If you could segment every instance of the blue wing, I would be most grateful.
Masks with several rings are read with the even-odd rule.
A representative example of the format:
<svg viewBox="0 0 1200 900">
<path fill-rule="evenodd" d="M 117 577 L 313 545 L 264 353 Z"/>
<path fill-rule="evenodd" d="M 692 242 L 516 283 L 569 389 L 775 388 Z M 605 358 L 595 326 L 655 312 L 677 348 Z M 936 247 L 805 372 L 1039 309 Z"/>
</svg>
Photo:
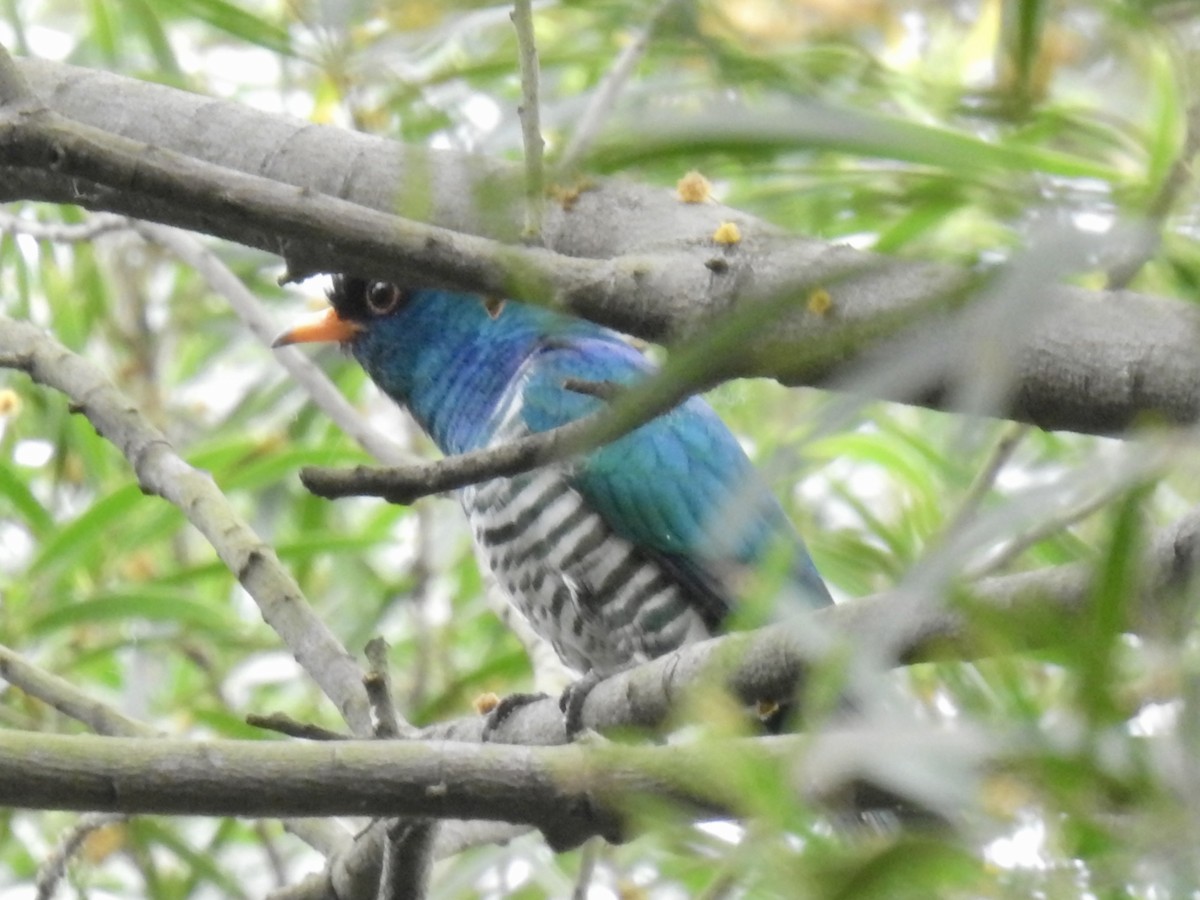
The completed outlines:
<svg viewBox="0 0 1200 900">
<path fill-rule="evenodd" d="M 702 606 L 701 612 L 714 629 L 726 616 L 735 601 L 737 573 L 758 565 L 782 545 L 791 555 L 792 581 L 809 605 L 817 608 L 832 601 L 797 533 L 726 426 L 702 398 L 692 398 L 622 438 L 589 454 L 570 477 L 574 486 L 617 533 L 646 550 L 679 579 Z M 523 395 L 522 417 L 531 431 L 543 431 L 572 421 L 597 410 L 604 401 L 588 393 L 563 387 L 568 379 L 629 384 L 649 375 L 654 369 L 638 352 L 614 336 L 601 332 L 599 336 L 549 340 L 533 360 Z"/>
</svg>

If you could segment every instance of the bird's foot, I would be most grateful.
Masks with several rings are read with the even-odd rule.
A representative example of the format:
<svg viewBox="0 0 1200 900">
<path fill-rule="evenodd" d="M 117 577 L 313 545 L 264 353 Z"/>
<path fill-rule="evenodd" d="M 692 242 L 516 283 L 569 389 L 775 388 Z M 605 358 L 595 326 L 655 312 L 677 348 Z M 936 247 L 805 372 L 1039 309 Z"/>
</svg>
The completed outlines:
<svg viewBox="0 0 1200 900">
<path fill-rule="evenodd" d="M 563 691 L 559 699 L 560 710 L 564 713 L 566 734 L 569 742 L 574 742 L 585 729 L 582 717 L 583 706 L 589 694 L 605 677 L 592 670 L 567 686 Z"/>
<path fill-rule="evenodd" d="M 494 732 L 519 708 L 549 698 L 546 693 L 515 693 L 496 699 L 493 694 L 494 703 L 489 709 L 480 709 L 486 716 L 481 737 L 482 742 L 489 742 Z"/>
</svg>

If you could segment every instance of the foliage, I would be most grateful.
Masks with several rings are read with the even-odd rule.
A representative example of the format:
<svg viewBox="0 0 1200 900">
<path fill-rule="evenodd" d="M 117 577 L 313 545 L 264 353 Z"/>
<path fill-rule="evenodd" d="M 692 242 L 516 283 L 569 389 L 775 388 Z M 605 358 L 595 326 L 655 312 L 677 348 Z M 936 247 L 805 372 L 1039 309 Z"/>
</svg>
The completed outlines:
<svg viewBox="0 0 1200 900">
<path fill-rule="evenodd" d="M 1192 465 L 1179 451 L 1148 471 L 1137 463 L 1179 436 L 1150 433 L 1140 447 L 858 399 L 851 395 L 733 382 L 714 391 L 714 404 L 754 451 L 840 598 L 905 586 L 945 586 L 944 572 L 1020 571 L 1082 560 L 1102 570 L 1087 617 L 991 617 L 989 659 L 920 664 L 886 681 L 893 712 L 937 730 L 966 720 L 1027 741 L 1023 754 L 987 777 L 944 772 L 963 813 L 934 835 L 832 828 L 820 809 L 750 767 L 726 761 L 752 815 L 747 830 L 692 826 L 667 809 L 645 812 L 657 824 L 631 844 L 553 855 L 535 837 L 470 851 L 439 869 L 434 896 L 564 896 L 590 870 L 592 896 L 1164 896 L 1196 889 L 1195 805 L 1190 796 L 1195 655 L 1190 624 L 1160 633 L 1126 636 L 1140 545 L 1198 500 Z M 668 5 L 585 170 L 671 187 L 686 170 L 703 171 L 724 201 L 797 233 L 990 271 L 1046 236 L 1045 223 L 1104 231 L 1117 219 L 1147 218 L 1163 238 L 1135 267 L 1138 290 L 1189 299 L 1200 273 L 1192 210 L 1196 191 L 1175 166 L 1186 143 L 1199 20 L 1186 4 L 1130 0 L 827 3 L 822 0 L 708 0 Z M 364 462 L 367 456 L 302 397 L 230 309 L 188 268 L 124 231 L 73 244 L 10 231 L 0 241 L 0 313 L 35 322 L 101 366 L 277 550 L 329 626 L 353 651 L 381 632 L 390 640 L 397 698 L 417 725 L 468 712 L 477 693 L 530 689 L 531 671 L 521 647 L 490 611 L 456 504 L 429 499 L 412 508 L 312 498 L 296 481 L 300 466 Z M 140 494 L 127 462 L 58 396 L 8 372 L 0 374 L 0 633 L 3 643 L 102 700 L 169 733 L 259 737 L 242 717 L 277 710 L 338 729 L 337 713 L 299 671 L 211 549 L 172 506 Z M 21 4 L 12 0 L 0 42 L 16 52 L 98 67 L 420 143 L 520 158 L 518 54 L 506 6 L 480 3 L 314 4 L 174 0 L 168 3 Z M 274 826 L 235 821 L 139 819 L 95 832 L 69 877 L 93 896 L 253 896 L 314 866 L 315 856 Z M 617 57 L 649 20 L 646 3 L 561 1 L 536 8 L 545 128 L 552 160 Z M 26 885 L 74 815 L 0 810 L 0 885 Z M 342 390 L 403 443 L 426 453 L 429 445 L 373 392 L 352 362 L 328 351 L 319 360 Z M 216 251 L 285 322 L 313 290 L 277 287 L 277 261 L 226 245 Z M 13 688 L 0 690 L 0 724 L 66 733 L 83 727 Z M 24 223 L 81 223 L 80 210 L 27 204 L 7 209 Z M 1065 638 L 1036 653 L 1005 653 L 1032 629 Z M 1099 287 L 1114 260 L 1100 260 L 1076 279 Z"/>
</svg>

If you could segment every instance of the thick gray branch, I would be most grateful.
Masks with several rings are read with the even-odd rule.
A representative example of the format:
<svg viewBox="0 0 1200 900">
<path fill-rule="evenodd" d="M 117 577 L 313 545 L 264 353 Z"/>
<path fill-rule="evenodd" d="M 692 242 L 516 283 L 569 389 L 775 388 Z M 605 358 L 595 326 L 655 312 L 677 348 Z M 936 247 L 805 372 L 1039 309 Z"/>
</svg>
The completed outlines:
<svg viewBox="0 0 1200 900">
<path fill-rule="evenodd" d="M 736 367 L 723 376 L 762 375 L 793 384 L 841 384 L 865 362 L 922 361 L 920 376 L 850 385 L 871 394 L 954 409 L 962 405 L 957 390 L 989 340 L 1003 334 L 1008 364 L 1002 393 L 991 398 L 987 410 L 1055 429 L 1118 433 L 1148 415 L 1178 423 L 1200 419 L 1200 313 L 1182 302 L 1124 292 L 1099 293 L 1054 285 L 1063 271 L 1043 271 L 1020 286 L 1021 306 L 974 335 L 946 314 L 914 324 L 935 298 L 956 295 L 970 285 L 965 273 L 945 267 L 882 258 L 808 239 L 782 235 L 750 216 L 716 204 L 683 204 L 667 191 L 621 181 L 600 181 L 565 209 L 551 204 L 543 227 L 547 252 L 473 241 L 472 234 L 515 243 L 522 221 L 520 172 L 512 166 L 478 157 L 426 150 L 255 112 L 244 107 L 104 74 L 49 63 L 19 61 L 20 72 L 56 112 L 148 145 L 145 173 L 154 171 L 162 151 L 172 151 L 293 187 L 211 196 L 203 203 L 147 189 L 142 181 L 95 180 L 64 168 L 0 166 L 0 199 L 38 198 L 116 211 L 211 233 L 286 256 L 301 269 L 319 267 L 452 284 L 493 292 L 501 284 L 517 296 L 553 303 L 648 339 L 671 342 L 702 332 L 729 307 L 826 287 L 833 302 L 825 314 L 810 312 L 803 302 L 746 345 Z M 294 206 L 312 191 L 352 201 L 332 217 L 296 218 Z M 710 240 L 718 223 L 735 220 L 744 236 L 739 245 L 721 249 Z M 433 232 L 401 219 L 375 219 L 376 211 L 411 213 L 447 232 Z M 365 234 L 371 237 L 356 251 L 328 249 L 349 247 Z M 816 343 L 828 347 L 824 353 L 797 352 Z M 272 228 L 274 213 L 292 223 Z"/>
<path fill-rule="evenodd" d="M 158 740 L 0 732 L 0 804 L 11 807 L 139 813 L 261 817 L 354 815 L 481 819 L 528 824 L 540 829 L 554 848 L 572 847 L 594 834 L 619 841 L 624 827 L 621 806 L 629 800 L 661 799 L 705 816 L 744 814 L 751 811 L 736 779 L 718 777 L 733 760 L 777 780 L 781 786 L 803 783 L 809 796 L 829 796 L 860 777 L 867 761 L 880 753 L 881 744 L 894 743 L 898 753 L 915 741 L 930 750 L 936 744 L 911 733 L 884 736 L 866 729 L 849 729 L 812 735 L 749 739 L 716 739 L 669 745 L 577 744 L 553 747 L 484 746 L 452 742 L 354 741 L 335 743 Z M 936 743 L 968 771 L 1001 749 L 996 741 L 987 746 L 972 729 L 962 728 L 952 735 L 936 734 Z M 799 765 L 813 768 L 797 779 Z"/>
</svg>

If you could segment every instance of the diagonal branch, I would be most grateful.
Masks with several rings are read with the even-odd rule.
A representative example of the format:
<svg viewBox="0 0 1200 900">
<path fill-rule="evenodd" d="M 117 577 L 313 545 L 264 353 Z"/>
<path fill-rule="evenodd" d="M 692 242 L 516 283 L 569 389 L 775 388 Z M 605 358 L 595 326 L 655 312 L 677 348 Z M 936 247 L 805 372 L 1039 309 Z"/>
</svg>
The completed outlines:
<svg viewBox="0 0 1200 900">
<path fill-rule="evenodd" d="M 577 421 L 496 447 L 457 455 L 425 464 L 382 468 L 363 466 L 347 469 L 308 467 L 301 470 L 301 482 L 316 495 L 330 499 L 349 496 L 378 496 L 392 503 L 407 505 L 422 497 L 453 490 L 493 478 L 510 477 L 566 459 L 623 436 L 684 399 L 665 397 L 659 406 L 646 405 L 632 413 L 618 417 L 611 407 L 603 408 Z"/>
<path fill-rule="evenodd" d="M 86 815 L 80 818 L 78 822 L 61 836 L 57 845 L 39 867 L 35 883 L 37 890 L 37 900 L 50 900 L 54 897 L 72 859 L 81 852 L 88 839 L 101 829 L 124 822 L 127 816 L 119 814 L 100 813 Z"/>
<path fill-rule="evenodd" d="M 117 709 L 96 699 L 81 691 L 69 682 L 35 665 L 8 647 L 0 645 L 0 678 L 66 715 L 89 726 L 95 732 L 103 735 L 133 737 L 151 737 L 158 734 L 157 729 L 123 714 Z"/>
<path fill-rule="evenodd" d="M 273 552 L 236 513 L 209 476 L 184 462 L 160 431 L 151 425 L 93 363 L 75 354 L 36 327 L 0 316 L 0 366 L 22 370 L 38 383 L 64 393 L 104 438 L 113 443 L 130 462 L 142 490 L 173 503 L 206 538 L 257 604 L 266 622 L 279 634 L 305 670 L 335 704 L 356 734 L 370 734 L 370 717 L 360 669 L 321 620 L 311 610 L 300 589 Z"/>
<path fill-rule="evenodd" d="M 96 214 L 89 217 L 86 222 L 75 224 L 63 223 L 47 224 L 0 212 L 0 233 L 21 234 L 28 235 L 37 240 L 65 243 L 89 242 L 104 234 L 131 228 L 131 221 L 125 217 L 105 214 Z"/>
</svg>

